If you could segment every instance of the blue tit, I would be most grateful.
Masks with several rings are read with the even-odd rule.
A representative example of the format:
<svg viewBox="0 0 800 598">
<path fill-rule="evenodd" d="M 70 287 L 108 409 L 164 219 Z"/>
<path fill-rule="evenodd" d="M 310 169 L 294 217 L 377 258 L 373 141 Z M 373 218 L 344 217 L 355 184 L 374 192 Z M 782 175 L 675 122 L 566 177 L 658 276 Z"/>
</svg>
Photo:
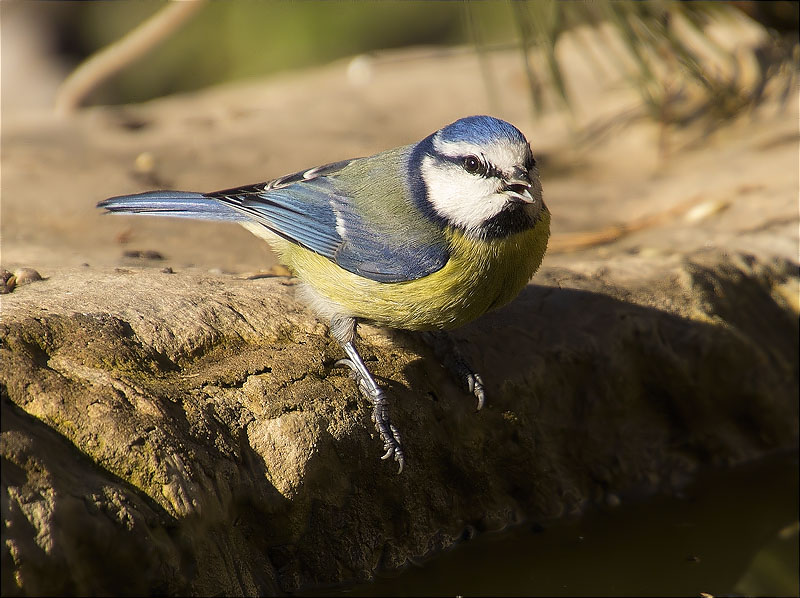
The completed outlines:
<svg viewBox="0 0 800 598">
<path fill-rule="evenodd" d="M 417 143 L 385 151 L 369 157 L 350 159 L 314 168 L 266 182 L 210 193 L 159 191 L 108 198 L 97 205 L 109 212 L 179 217 L 237 222 L 269 243 L 300 281 L 299 293 L 314 311 L 330 323 L 330 331 L 347 356 L 336 364 L 352 368 L 361 391 L 373 404 L 372 419 L 384 443 L 384 459 L 395 458 L 402 472 L 404 457 L 399 431 L 390 421 L 385 394 L 367 369 L 354 344 L 357 322 L 364 321 L 391 328 L 437 332 L 458 327 L 514 299 L 527 283 L 542 261 L 549 235 L 550 214 L 543 201 L 537 165 L 525 136 L 510 123 L 488 116 L 469 116 L 446 126 Z M 452 359 L 456 370 L 467 376 L 469 389 L 478 397 L 478 409 L 483 403 L 482 382 L 459 357 Z"/>
</svg>

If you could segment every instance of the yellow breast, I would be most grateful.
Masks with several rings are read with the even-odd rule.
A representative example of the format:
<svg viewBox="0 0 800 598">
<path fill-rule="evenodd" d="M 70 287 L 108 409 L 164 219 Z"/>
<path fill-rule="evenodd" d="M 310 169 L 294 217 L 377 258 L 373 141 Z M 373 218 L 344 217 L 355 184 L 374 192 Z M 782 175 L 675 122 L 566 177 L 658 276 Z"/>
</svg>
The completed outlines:
<svg viewBox="0 0 800 598">
<path fill-rule="evenodd" d="M 502 239 L 479 241 L 465 236 L 458 230 L 447 231 L 452 256 L 441 270 L 417 280 L 395 283 L 383 283 L 364 278 L 344 270 L 326 258 L 288 242 L 273 242 L 284 263 L 320 296 L 341 308 L 341 313 L 389 327 L 413 330 L 446 329 L 463 325 L 489 310 L 502 306 L 516 297 L 540 265 L 547 245 L 550 220 L 549 212 L 545 208 L 536 227 Z"/>
</svg>

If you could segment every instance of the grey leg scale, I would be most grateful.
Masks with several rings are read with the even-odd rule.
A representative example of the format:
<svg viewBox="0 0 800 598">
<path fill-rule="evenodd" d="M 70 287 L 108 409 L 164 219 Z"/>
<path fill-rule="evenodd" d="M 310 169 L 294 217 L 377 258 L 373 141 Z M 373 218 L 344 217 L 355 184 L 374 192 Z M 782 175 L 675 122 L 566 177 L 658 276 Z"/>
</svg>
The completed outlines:
<svg viewBox="0 0 800 598">
<path fill-rule="evenodd" d="M 460 352 L 455 342 L 450 335 L 442 331 L 430 331 L 422 333 L 422 338 L 433 350 L 436 356 L 459 385 L 465 390 L 477 398 L 477 411 L 483 407 L 485 400 L 485 393 L 482 379 L 472 368 Z"/>
<path fill-rule="evenodd" d="M 404 465 L 404 458 L 399 431 L 390 421 L 386 396 L 366 367 L 353 342 L 356 324 L 355 320 L 351 318 L 338 318 L 331 322 L 331 333 L 340 343 L 348 358 L 336 361 L 336 366 L 348 366 L 355 374 L 359 388 L 364 395 L 373 405 L 372 419 L 377 431 L 383 440 L 385 453 L 382 459 L 394 458 L 399 464 L 398 474 L 402 472 Z"/>
</svg>

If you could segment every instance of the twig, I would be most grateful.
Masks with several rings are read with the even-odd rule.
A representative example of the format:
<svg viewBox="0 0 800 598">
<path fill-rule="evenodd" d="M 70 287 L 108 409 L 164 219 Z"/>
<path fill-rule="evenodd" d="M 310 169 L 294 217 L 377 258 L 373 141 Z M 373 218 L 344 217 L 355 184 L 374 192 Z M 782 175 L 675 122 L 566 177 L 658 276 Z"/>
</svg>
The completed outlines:
<svg viewBox="0 0 800 598">
<path fill-rule="evenodd" d="M 58 115 L 66 115 L 75 111 L 95 88 L 112 76 L 145 54 L 175 31 L 205 4 L 205 0 L 173 0 L 162 9 L 118 40 L 92 55 L 74 70 L 60 86 L 56 96 L 55 110 Z"/>
<path fill-rule="evenodd" d="M 548 252 L 553 253 L 568 253 L 596 246 L 610 243 L 636 232 L 661 225 L 682 216 L 691 217 L 692 213 L 697 207 L 705 210 L 692 220 L 701 219 L 706 216 L 727 208 L 727 202 L 700 202 L 697 196 L 664 211 L 653 214 L 646 215 L 623 224 L 612 225 L 593 231 L 585 231 L 570 233 L 563 233 L 553 236 L 548 244 Z"/>
</svg>

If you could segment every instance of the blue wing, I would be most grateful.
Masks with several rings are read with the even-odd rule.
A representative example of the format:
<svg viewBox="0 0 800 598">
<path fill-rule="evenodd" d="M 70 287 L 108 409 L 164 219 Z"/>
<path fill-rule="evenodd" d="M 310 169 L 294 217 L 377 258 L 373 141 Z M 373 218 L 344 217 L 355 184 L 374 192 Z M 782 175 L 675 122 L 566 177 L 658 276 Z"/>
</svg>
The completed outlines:
<svg viewBox="0 0 800 598">
<path fill-rule="evenodd" d="M 353 161 L 344 161 L 301 172 L 268 182 L 206 194 L 163 191 L 111 198 L 97 204 L 108 211 L 232 221 L 254 221 L 286 239 L 328 258 L 347 271 L 379 282 L 399 282 L 417 279 L 439 270 L 449 259 L 445 238 L 428 227 L 409 226 L 408 221 L 394 220 L 387 216 L 381 218 L 375 208 L 382 198 L 368 203 L 366 211 L 355 202 L 354 193 L 343 192 L 343 186 L 337 183 L 337 174 Z"/>
</svg>

